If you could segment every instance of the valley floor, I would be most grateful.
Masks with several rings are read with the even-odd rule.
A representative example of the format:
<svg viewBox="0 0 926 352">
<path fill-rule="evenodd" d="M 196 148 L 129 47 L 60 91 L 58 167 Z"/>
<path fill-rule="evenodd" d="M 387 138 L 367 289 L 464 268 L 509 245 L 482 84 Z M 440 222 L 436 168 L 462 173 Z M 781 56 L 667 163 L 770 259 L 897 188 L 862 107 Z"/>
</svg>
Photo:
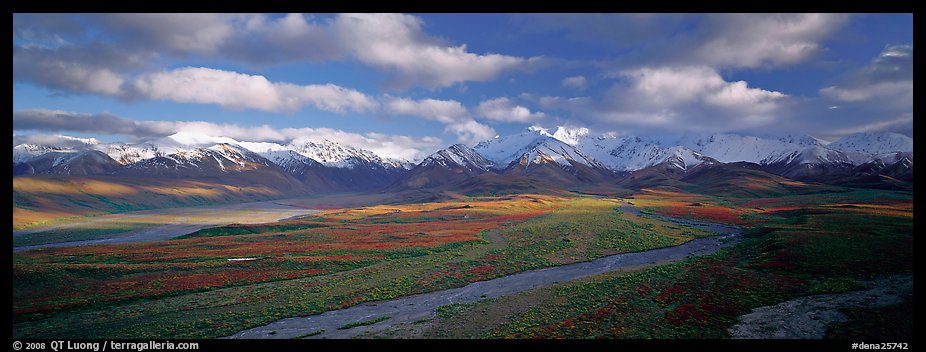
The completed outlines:
<svg viewBox="0 0 926 352">
<path fill-rule="evenodd" d="M 318 211 L 289 204 L 284 200 L 274 201 L 253 202 L 216 206 L 175 208 L 139 211 L 96 216 L 89 219 L 75 219 L 62 224 L 45 227 L 37 227 L 26 230 L 13 232 L 14 242 L 14 251 L 29 250 L 48 247 L 65 247 L 95 244 L 122 244 L 161 241 L 189 234 L 205 228 L 235 224 L 248 224 L 267 223 L 314 213 Z"/>
<path fill-rule="evenodd" d="M 566 282 L 607 272 L 645 267 L 678 261 L 687 257 L 711 254 L 724 247 L 732 245 L 739 230 L 728 226 L 685 220 L 667 220 L 716 232 L 717 236 L 695 239 L 679 245 L 638 252 L 617 254 L 589 261 L 529 271 L 472 283 L 463 287 L 411 296 L 388 301 L 371 302 L 310 317 L 285 319 L 263 326 L 236 333 L 231 338 L 245 339 L 264 338 L 294 338 L 310 335 L 314 338 L 350 338 L 362 334 L 377 333 L 433 318 L 441 307 L 476 302 L 486 299 L 501 298 L 517 293 L 562 282 Z M 373 320 L 382 320 L 374 324 L 361 324 Z M 345 328 L 349 324 L 356 324 L 354 328 Z M 629 209 L 626 205 L 620 209 Z"/>
<path fill-rule="evenodd" d="M 229 336 L 250 329 L 245 337 L 282 337 L 569 338 L 730 338 L 730 329 L 755 309 L 819 294 L 838 294 L 864 289 L 870 280 L 912 271 L 912 193 L 845 189 L 760 197 L 707 195 L 668 189 L 647 189 L 622 199 L 598 196 L 511 195 L 484 197 L 444 194 L 445 200 L 398 204 L 388 195 L 301 198 L 281 204 L 323 210 L 274 223 L 232 225 L 202 230 L 167 241 L 36 249 L 14 253 L 14 337 L 23 338 L 176 338 Z M 658 253 L 709 241 L 713 232 L 692 226 L 700 220 L 742 226 L 743 234 L 713 254 L 678 251 L 671 258 L 651 257 L 621 272 L 585 267 L 619 253 Z M 904 305 L 912 305 L 912 292 L 897 304 L 833 308 L 847 316 L 824 336 L 846 338 L 861 336 L 865 317 L 881 315 L 881 323 L 906 332 Z M 580 275 L 547 277 L 537 285 L 503 284 L 502 291 L 487 289 L 493 282 L 582 267 Z M 390 308 L 389 303 L 430 296 L 441 297 L 418 305 L 415 315 Z M 360 312 L 319 326 L 305 323 L 313 318 L 286 318 L 338 316 L 339 312 Z M 652 216 L 633 211 L 625 202 L 632 204 Z M 673 223 L 669 217 L 696 220 Z"/>
</svg>

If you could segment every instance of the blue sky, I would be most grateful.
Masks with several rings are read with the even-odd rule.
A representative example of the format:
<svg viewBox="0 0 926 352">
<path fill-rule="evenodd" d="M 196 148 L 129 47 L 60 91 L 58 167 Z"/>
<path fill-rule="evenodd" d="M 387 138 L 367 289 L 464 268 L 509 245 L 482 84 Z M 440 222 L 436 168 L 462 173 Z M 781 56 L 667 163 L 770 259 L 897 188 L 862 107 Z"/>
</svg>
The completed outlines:
<svg viewBox="0 0 926 352">
<path fill-rule="evenodd" d="M 847 134 L 868 131 L 891 131 L 913 136 L 912 14 L 297 14 L 13 14 L 13 102 L 14 142 L 60 134 L 134 143 L 183 131 L 220 135 L 247 141 L 287 142 L 300 138 L 327 138 L 393 157 L 416 159 L 455 142 L 471 144 L 494 136 L 516 133 L 531 125 L 587 127 L 595 134 L 642 135 L 731 132 L 761 135 L 806 134 L 831 140 Z"/>
</svg>

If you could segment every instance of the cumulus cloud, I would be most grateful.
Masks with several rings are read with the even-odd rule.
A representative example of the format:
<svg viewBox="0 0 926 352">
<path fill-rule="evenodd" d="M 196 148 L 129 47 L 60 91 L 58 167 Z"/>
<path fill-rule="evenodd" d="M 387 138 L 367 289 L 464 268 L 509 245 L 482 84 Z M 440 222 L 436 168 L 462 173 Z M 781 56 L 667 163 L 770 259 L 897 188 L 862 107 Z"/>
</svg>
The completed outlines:
<svg viewBox="0 0 926 352">
<path fill-rule="evenodd" d="M 588 84 L 587 80 L 583 75 L 574 76 L 568 77 L 563 79 L 562 84 L 563 86 L 575 88 L 581 90 L 587 89 Z"/>
<path fill-rule="evenodd" d="M 169 71 L 143 75 L 132 82 L 128 96 L 148 99 L 171 100 L 176 102 L 214 104 L 233 109 L 249 108 L 268 111 L 295 111 L 306 105 L 311 105 L 322 110 L 337 112 L 353 111 L 357 112 L 372 111 L 378 107 L 376 100 L 358 91 L 331 84 L 315 85 L 297 85 L 288 83 L 272 82 L 260 75 L 251 75 L 228 71 L 205 68 L 186 67 Z"/>
<path fill-rule="evenodd" d="M 847 88 L 842 88 L 835 86 L 824 87 L 820 91 L 821 95 L 830 99 L 847 102 L 852 102 L 865 101 L 877 98 L 892 97 L 900 96 L 905 97 L 909 97 L 912 103 L 912 97 L 913 85 L 912 81 L 902 81 L 900 82 L 881 82 L 867 86 L 859 86 Z"/>
<path fill-rule="evenodd" d="M 506 97 L 497 98 L 483 101 L 475 109 L 477 114 L 492 120 L 504 122 L 531 122 L 548 116 L 542 112 L 532 112 L 526 107 L 517 104 Z"/>
<path fill-rule="evenodd" d="M 344 59 L 348 57 L 348 52 L 344 42 L 339 40 L 329 21 L 319 21 L 310 15 L 292 13 L 276 19 L 263 15 L 257 15 L 249 17 L 244 21 L 238 21 L 240 25 L 235 36 L 224 42 L 218 55 L 242 60 L 252 65 L 261 66 L 269 64 L 299 61 L 306 61 L 313 62 Z"/>
<path fill-rule="evenodd" d="M 492 128 L 476 121 L 471 117 L 467 109 L 459 102 L 452 100 L 442 100 L 430 99 L 414 100 L 406 98 L 389 98 L 384 104 L 384 110 L 387 114 L 412 116 L 440 122 L 446 124 L 444 132 L 456 134 L 458 142 L 469 144 L 473 144 L 496 135 Z"/>
<path fill-rule="evenodd" d="M 187 67 L 164 71 L 144 73 L 134 76 L 130 73 L 144 70 L 150 57 L 126 52 L 107 44 L 94 43 L 81 46 L 67 44 L 56 47 L 46 47 L 34 45 L 13 48 L 13 71 L 14 81 L 32 82 L 62 92 L 94 94 L 129 99 L 145 99 L 168 100 L 184 103 L 216 104 L 231 109 L 248 108 L 269 111 L 295 111 L 308 105 L 323 110 L 341 113 L 347 111 L 363 112 L 376 110 L 378 104 L 376 100 L 358 91 L 332 84 L 320 84 L 300 85 L 282 82 L 272 82 L 263 76 L 201 67 Z"/>
<path fill-rule="evenodd" d="M 216 53 L 222 45 L 236 33 L 235 22 L 246 23 L 248 18 L 256 15 L 242 15 L 199 13 L 173 13 L 169 14 L 147 13 L 114 13 L 99 16 L 100 20 L 105 23 L 110 30 L 120 36 L 143 43 L 147 45 L 180 53 L 200 53 L 209 54 Z"/>
<path fill-rule="evenodd" d="M 613 129 L 615 125 L 644 132 L 658 132 L 688 130 L 713 131 L 729 131 L 760 127 L 782 122 L 782 118 L 792 103 L 792 99 L 784 93 L 751 87 L 744 81 L 726 81 L 715 69 L 705 66 L 660 66 L 625 70 L 620 73 L 620 80 L 600 96 L 592 97 L 575 97 L 541 96 L 535 100 L 542 108 L 566 111 L 583 125 L 603 130 Z M 567 124 L 575 121 L 565 120 Z"/>
<path fill-rule="evenodd" d="M 879 107 L 895 110 L 911 110 L 913 103 L 913 45 L 889 45 L 866 66 L 849 72 L 840 80 L 839 84 L 822 88 L 819 92 L 824 98 L 842 102 L 873 103 Z"/>
<path fill-rule="evenodd" d="M 820 89 L 819 105 L 831 105 L 837 101 L 839 109 L 830 111 L 838 112 L 840 125 L 845 127 L 833 129 L 832 124 L 823 125 L 820 129 L 835 137 L 857 132 L 888 131 L 912 135 L 913 115 L 913 45 L 904 45 L 888 45 L 875 57 L 865 65 L 849 71 L 838 78 L 834 84 Z"/>
<path fill-rule="evenodd" d="M 399 135 L 393 135 L 371 132 L 363 134 L 328 128 L 274 128 L 267 125 L 253 126 L 241 126 L 237 124 L 220 124 L 202 121 L 155 121 L 135 120 L 104 113 L 100 114 L 85 114 L 55 110 L 36 109 L 13 112 L 14 131 L 27 132 L 76 132 L 126 136 L 138 141 L 153 140 L 181 132 L 226 137 L 241 141 L 255 142 L 296 143 L 300 141 L 326 139 L 356 147 L 370 150 L 382 156 L 410 160 L 420 160 L 443 145 L 441 139 L 429 136 L 419 137 Z M 66 142 L 61 138 L 40 134 L 30 133 L 17 135 L 14 141 L 32 141 L 62 143 Z M 474 134 L 485 133 L 476 126 Z"/>
<path fill-rule="evenodd" d="M 358 60 L 373 66 L 394 71 L 398 74 L 393 84 L 401 89 L 417 83 L 429 87 L 446 87 L 458 82 L 473 81 L 487 81 L 495 78 L 505 71 L 523 67 L 533 62 L 537 62 L 539 58 L 529 59 L 498 54 L 477 54 L 469 52 L 465 45 L 449 46 L 423 32 L 421 19 L 415 16 L 400 14 L 342 14 L 337 16 L 334 25 L 342 41 L 348 45 L 349 49 Z"/>
<path fill-rule="evenodd" d="M 445 131 L 457 134 L 459 142 L 472 146 L 481 141 L 495 137 L 498 134 L 490 127 L 475 121 L 475 120 L 470 119 L 460 122 L 451 124 L 446 126 Z"/>
<path fill-rule="evenodd" d="M 68 44 L 52 48 L 35 45 L 13 47 L 13 81 L 28 81 L 57 90 L 69 92 L 108 95 L 118 95 L 124 80 L 121 73 L 142 68 L 147 57 L 123 52 L 109 45 L 96 43 L 83 46 L 77 46 Z"/>
<path fill-rule="evenodd" d="M 718 14 L 709 16 L 706 23 L 692 47 L 692 58 L 707 64 L 728 67 L 754 67 L 787 65 L 801 62 L 823 51 L 820 41 L 828 36 L 847 22 L 849 16 L 842 14 Z"/>
<path fill-rule="evenodd" d="M 534 14 L 529 15 L 516 15 L 515 19 L 526 32 L 564 32 L 569 38 L 614 51 L 621 56 L 616 64 L 621 70 L 631 66 L 664 65 L 701 65 L 730 68 L 748 68 L 791 65 L 802 62 L 826 50 L 820 43 L 848 23 L 850 16 L 843 14 L 707 14 L 699 15 L 661 14 Z M 632 53 L 625 55 L 628 47 L 634 48 Z"/>
<path fill-rule="evenodd" d="M 746 81 L 727 82 L 714 69 L 704 66 L 697 67 L 670 67 L 646 68 L 625 72 L 624 76 L 631 81 L 630 87 L 623 92 L 632 95 L 634 100 L 642 104 L 661 109 L 670 108 L 685 104 L 698 103 L 748 114 L 764 114 L 774 110 L 781 99 L 787 97 L 783 93 L 748 87 Z"/>
<path fill-rule="evenodd" d="M 351 59 L 394 74 L 390 86 L 402 89 L 415 85 L 436 88 L 469 81 L 489 81 L 508 71 L 525 68 L 541 60 L 491 53 L 480 54 L 468 51 L 466 45 L 450 45 L 426 33 L 421 19 L 415 16 L 400 14 L 343 14 L 323 19 L 301 14 L 278 16 L 263 14 L 125 14 L 53 15 L 65 24 L 81 22 L 85 29 L 75 29 L 76 25 L 56 25 L 54 21 L 35 20 L 34 16 L 14 15 L 14 37 L 30 41 L 63 40 L 59 33 L 71 39 L 79 49 L 101 33 L 107 33 L 107 42 L 124 52 L 152 60 L 168 58 L 206 57 L 247 63 L 254 66 L 290 62 L 312 62 Z M 119 85 L 113 84 L 83 88 L 78 84 L 58 84 L 40 75 L 43 71 L 22 69 L 18 78 L 54 88 L 86 93 L 112 94 Z M 36 54 L 55 55 L 65 68 L 84 76 L 98 77 L 104 72 L 82 72 L 83 67 L 77 66 L 52 50 Z M 14 45 L 14 71 L 21 65 L 26 65 L 36 57 L 23 57 Z M 123 71 L 112 69 L 110 76 L 124 75 Z M 50 57 L 42 62 L 53 62 Z M 92 55 L 92 50 L 83 51 Z"/>
<path fill-rule="evenodd" d="M 384 105 L 384 109 L 386 113 L 394 115 L 402 115 L 413 116 L 438 121 L 444 123 L 452 123 L 457 122 L 463 119 L 467 119 L 469 114 L 467 110 L 460 102 L 452 100 L 444 100 L 430 99 L 414 100 L 406 98 L 388 98 Z"/>
<path fill-rule="evenodd" d="M 13 130 L 65 131 L 93 133 L 100 133 L 112 135 L 122 135 L 138 137 L 152 137 L 165 136 L 175 133 L 177 129 L 176 123 L 167 121 L 138 121 L 125 118 L 106 113 L 98 114 L 83 114 L 58 110 L 38 109 L 13 111 Z"/>
</svg>

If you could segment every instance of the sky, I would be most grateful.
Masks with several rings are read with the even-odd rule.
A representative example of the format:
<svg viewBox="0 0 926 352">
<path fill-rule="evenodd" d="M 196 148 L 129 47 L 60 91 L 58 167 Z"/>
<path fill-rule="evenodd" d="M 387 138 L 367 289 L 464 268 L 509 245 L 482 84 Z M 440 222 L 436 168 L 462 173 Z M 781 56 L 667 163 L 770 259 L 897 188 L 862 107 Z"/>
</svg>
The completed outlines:
<svg viewBox="0 0 926 352">
<path fill-rule="evenodd" d="M 651 136 L 669 134 L 730 132 L 763 136 L 806 134 L 830 141 L 851 133 L 888 131 L 913 136 L 913 14 L 13 14 L 13 143 L 54 140 L 60 134 L 134 143 L 185 132 L 224 136 L 243 141 L 288 143 L 300 140 L 327 139 L 374 151 L 383 156 L 416 160 L 456 142 L 473 145 L 481 140 L 517 133 L 530 126 L 587 128 L 594 134 Z"/>
</svg>

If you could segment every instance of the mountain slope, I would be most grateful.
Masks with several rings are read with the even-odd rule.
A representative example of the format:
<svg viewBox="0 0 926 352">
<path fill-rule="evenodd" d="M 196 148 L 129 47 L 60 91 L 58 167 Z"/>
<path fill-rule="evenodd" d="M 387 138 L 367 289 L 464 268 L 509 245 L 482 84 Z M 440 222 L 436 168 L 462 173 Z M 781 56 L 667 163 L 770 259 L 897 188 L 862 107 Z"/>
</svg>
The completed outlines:
<svg viewBox="0 0 926 352">
<path fill-rule="evenodd" d="M 912 138 L 896 133 L 884 132 L 875 133 L 869 132 L 852 134 L 844 137 L 829 144 L 828 147 L 846 152 L 860 152 L 870 154 L 881 154 L 899 152 L 913 152 L 913 142 Z"/>
<path fill-rule="evenodd" d="M 529 176 L 550 180 L 555 184 L 571 185 L 579 183 L 598 182 L 613 176 L 614 172 L 573 146 L 558 140 L 541 128 L 531 127 L 526 131 L 515 135 L 500 137 L 478 143 L 473 149 L 478 153 L 495 164 L 494 171 L 505 175 Z"/>
<path fill-rule="evenodd" d="M 418 189 L 442 186 L 450 186 L 467 178 L 490 172 L 495 164 L 472 149 L 462 144 L 456 144 L 430 155 L 398 180 L 390 189 Z"/>
<path fill-rule="evenodd" d="M 634 171 L 666 162 L 671 162 L 681 169 L 693 167 L 705 161 L 712 162 L 716 161 L 689 148 L 680 146 L 666 147 L 662 146 L 659 141 L 645 139 L 638 137 L 603 137 L 581 139 L 577 146 L 581 150 L 611 170 L 622 171 Z"/>
<path fill-rule="evenodd" d="M 17 175 L 17 171 L 21 173 L 37 173 L 67 175 L 88 175 L 109 174 L 123 166 L 104 153 L 93 150 L 84 150 L 80 151 L 70 150 L 57 151 L 49 152 L 33 157 L 22 163 L 14 164 L 14 175 Z"/>
</svg>

